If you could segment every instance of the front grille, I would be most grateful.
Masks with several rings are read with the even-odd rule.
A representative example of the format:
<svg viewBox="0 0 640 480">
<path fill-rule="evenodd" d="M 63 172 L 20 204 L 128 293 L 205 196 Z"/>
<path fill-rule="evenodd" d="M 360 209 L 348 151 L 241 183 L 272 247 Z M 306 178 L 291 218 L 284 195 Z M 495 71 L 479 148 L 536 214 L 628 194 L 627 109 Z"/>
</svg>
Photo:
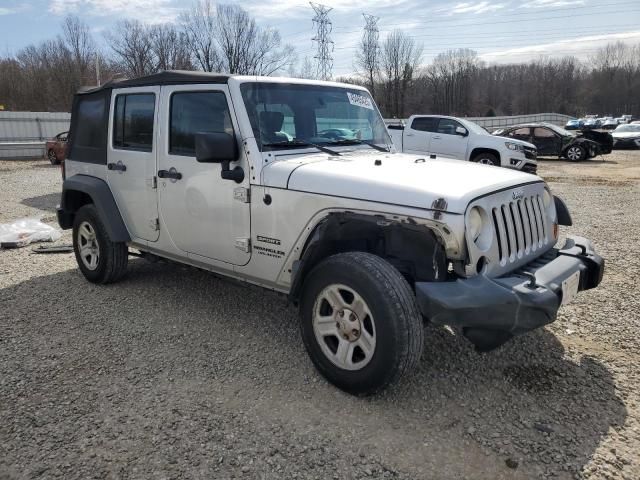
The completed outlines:
<svg viewBox="0 0 640 480">
<path fill-rule="evenodd" d="M 528 147 L 524 147 L 524 154 L 526 159 L 535 160 L 537 157 L 537 149 L 535 148 Z"/>
<path fill-rule="evenodd" d="M 504 266 L 508 263 L 512 263 L 521 258 L 543 247 L 548 241 L 546 237 L 547 226 L 542 197 L 538 194 L 533 195 L 497 206 L 492 209 L 492 214 L 497 241 L 500 264 Z"/>
</svg>

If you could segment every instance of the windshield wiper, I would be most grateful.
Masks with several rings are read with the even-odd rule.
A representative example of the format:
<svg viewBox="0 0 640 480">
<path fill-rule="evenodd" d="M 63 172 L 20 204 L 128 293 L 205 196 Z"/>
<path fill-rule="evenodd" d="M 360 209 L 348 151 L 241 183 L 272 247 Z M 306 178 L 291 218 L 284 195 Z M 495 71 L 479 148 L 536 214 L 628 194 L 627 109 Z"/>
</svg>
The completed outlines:
<svg viewBox="0 0 640 480">
<path fill-rule="evenodd" d="M 289 140 L 282 140 L 284 141 L 265 143 L 262 144 L 263 147 L 281 147 L 285 148 L 289 147 L 293 147 L 295 148 L 308 146 L 313 147 L 325 153 L 335 156 L 340 156 L 341 154 L 336 151 L 314 143 L 307 142 L 295 140 L 287 141 Z"/>
<path fill-rule="evenodd" d="M 389 151 L 388 147 L 383 147 L 376 144 L 370 141 L 365 141 L 357 139 L 342 139 L 336 140 L 331 142 L 330 141 L 331 145 L 355 145 L 364 144 L 369 146 L 379 151 L 388 153 Z"/>
</svg>

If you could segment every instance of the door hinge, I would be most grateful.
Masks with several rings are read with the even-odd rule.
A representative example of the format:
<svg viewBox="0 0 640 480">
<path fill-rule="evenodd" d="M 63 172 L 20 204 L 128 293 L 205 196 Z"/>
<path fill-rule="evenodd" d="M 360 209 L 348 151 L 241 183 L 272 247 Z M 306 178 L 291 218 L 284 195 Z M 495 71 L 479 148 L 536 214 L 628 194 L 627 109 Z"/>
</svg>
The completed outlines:
<svg viewBox="0 0 640 480">
<path fill-rule="evenodd" d="M 236 238 L 235 243 L 235 247 L 240 250 L 246 253 L 250 253 L 250 238 L 244 237 L 239 237 L 241 238 Z"/>
<path fill-rule="evenodd" d="M 156 231 L 160 230 L 159 220 L 160 219 L 156 217 L 156 218 L 150 220 L 150 226 L 152 230 Z"/>
<path fill-rule="evenodd" d="M 156 189 L 157 187 L 157 177 L 155 176 L 151 177 L 153 178 L 147 179 L 147 186 L 148 186 L 153 189 Z"/>
<path fill-rule="evenodd" d="M 248 188 L 240 187 L 234 189 L 234 199 L 240 201 L 244 203 L 250 203 L 250 192 Z"/>
</svg>

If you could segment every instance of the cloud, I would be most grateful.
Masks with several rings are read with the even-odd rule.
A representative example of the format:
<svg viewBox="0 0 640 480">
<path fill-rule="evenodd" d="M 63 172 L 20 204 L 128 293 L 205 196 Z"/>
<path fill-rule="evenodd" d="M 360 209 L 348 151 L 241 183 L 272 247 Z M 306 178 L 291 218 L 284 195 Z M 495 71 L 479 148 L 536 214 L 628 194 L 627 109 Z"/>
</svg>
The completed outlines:
<svg viewBox="0 0 640 480">
<path fill-rule="evenodd" d="M 71 13 L 80 13 L 84 15 L 99 16 L 116 16 L 124 18 L 130 18 L 139 20 L 145 23 L 154 23 L 171 22 L 175 21 L 181 9 L 171 5 L 172 0 L 51 0 L 49 6 L 49 11 L 56 15 L 65 15 Z"/>
<path fill-rule="evenodd" d="M 474 3 L 471 2 L 459 3 L 453 6 L 452 10 L 446 9 L 452 14 L 462 14 L 467 13 L 478 14 L 495 11 L 505 8 L 505 4 L 497 4 L 493 2 L 487 1 L 482 1 Z"/>
<path fill-rule="evenodd" d="M 593 35 L 547 43 L 509 49 L 481 54 L 480 57 L 484 60 L 491 63 L 517 63 L 529 61 L 544 56 L 565 56 L 570 55 L 585 59 L 596 50 L 611 42 L 621 41 L 640 42 L 640 31 L 630 31 L 620 33 L 601 35 Z"/>
<path fill-rule="evenodd" d="M 585 0 L 532 0 L 527 2 L 520 6 L 520 8 L 534 9 L 539 8 L 554 8 L 568 6 L 578 6 L 585 5 Z"/>
</svg>

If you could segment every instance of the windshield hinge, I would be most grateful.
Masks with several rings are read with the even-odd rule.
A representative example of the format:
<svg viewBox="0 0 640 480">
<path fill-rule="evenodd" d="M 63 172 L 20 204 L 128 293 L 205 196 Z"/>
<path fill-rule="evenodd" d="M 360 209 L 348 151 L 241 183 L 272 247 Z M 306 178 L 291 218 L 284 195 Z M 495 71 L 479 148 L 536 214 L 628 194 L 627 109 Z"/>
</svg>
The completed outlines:
<svg viewBox="0 0 640 480">
<path fill-rule="evenodd" d="M 243 187 L 239 187 L 234 189 L 234 199 L 240 201 L 244 203 L 250 203 L 250 192 L 248 188 Z"/>
<path fill-rule="evenodd" d="M 150 227 L 153 231 L 160 231 L 159 218 L 156 218 L 158 217 L 151 219 L 149 223 Z"/>
<path fill-rule="evenodd" d="M 246 253 L 250 253 L 250 238 L 244 237 L 239 237 L 241 238 L 236 238 L 235 243 L 235 247 L 240 250 Z"/>
<path fill-rule="evenodd" d="M 157 187 L 157 178 L 158 177 L 154 176 L 149 179 L 147 179 L 147 186 L 148 186 L 153 189 L 156 189 Z"/>
</svg>

